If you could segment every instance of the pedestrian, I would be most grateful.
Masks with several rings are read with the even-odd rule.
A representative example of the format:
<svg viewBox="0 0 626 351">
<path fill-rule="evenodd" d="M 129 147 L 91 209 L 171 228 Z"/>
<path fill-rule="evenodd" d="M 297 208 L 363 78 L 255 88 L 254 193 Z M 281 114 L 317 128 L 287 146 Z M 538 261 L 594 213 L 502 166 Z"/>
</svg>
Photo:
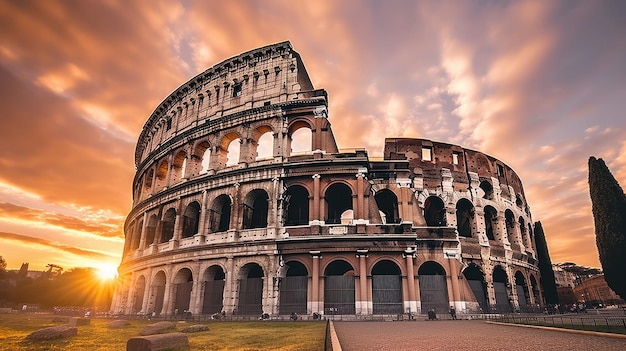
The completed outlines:
<svg viewBox="0 0 626 351">
<path fill-rule="evenodd" d="M 457 318 L 456 314 L 456 310 L 455 310 L 454 306 L 451 306 L 450 308 L 450 312 L 449 312 L 453 320 L 456 320 Z"/>
</svg>

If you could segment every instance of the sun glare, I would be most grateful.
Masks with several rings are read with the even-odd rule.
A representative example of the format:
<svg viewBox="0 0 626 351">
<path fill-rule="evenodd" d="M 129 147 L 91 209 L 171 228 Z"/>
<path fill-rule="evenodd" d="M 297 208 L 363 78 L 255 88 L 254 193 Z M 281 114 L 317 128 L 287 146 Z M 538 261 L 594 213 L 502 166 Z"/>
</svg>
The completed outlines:
<svg viewBox="0 0 626 351">
<path fill-rule="evenodd" d="M 117 266 L 116 266 L 112 264 L 104 264 L 97 267 L 96 268 L 98 277 L 102 280 L 111 280 L 116 278 L 118 273 L 117 272 Z"/>
</svg>

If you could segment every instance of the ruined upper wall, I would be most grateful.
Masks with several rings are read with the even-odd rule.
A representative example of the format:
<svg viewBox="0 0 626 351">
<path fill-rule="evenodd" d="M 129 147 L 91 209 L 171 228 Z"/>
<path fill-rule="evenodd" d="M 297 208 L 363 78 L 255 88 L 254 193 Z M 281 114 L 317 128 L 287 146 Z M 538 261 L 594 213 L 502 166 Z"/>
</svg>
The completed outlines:
<svg viewBox="0 0 626 351">
<path fill-rule="evenodd" d="M 255 108 L 293 100 L 302 99 L 323 95 L 318 92 L 314 92 L 314 88 L 299 54 L 293 48 L 290 42 L 286 41 L 246 52 L 216 64 L 183 84 L 175 90 L 157 106 L 142 129 L 136 148 L 135 162 L 138 166 L 143 159 L 163 142 L 185 130 L 209 121 L 213 121 L 232 114 Z"/>
</svg>

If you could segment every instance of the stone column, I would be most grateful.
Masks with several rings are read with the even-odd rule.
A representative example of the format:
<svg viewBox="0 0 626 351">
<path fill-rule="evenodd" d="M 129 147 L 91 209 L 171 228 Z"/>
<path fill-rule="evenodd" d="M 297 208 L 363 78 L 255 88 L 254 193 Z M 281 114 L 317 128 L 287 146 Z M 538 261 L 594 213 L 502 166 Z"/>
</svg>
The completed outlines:
<svg viewBox="0 0 626 351">
<path fill-rule="evenodd" d="M 140 233 L 141 233 L 140 240 L 139 249 L 141 250 L 145 249 L 146 234 L 146 230 L 148 219 L 148 217 L 147 212 L 144 212 L 143 217 L 142 227 Z"/>
<path fill-rule="evenodd" d="M 460 300 L 459 279 L 460 271 L 458 265 L 458 261 L 455 259 L 447 259 L 450 277 L 452 294 L 450 301 L 450 304 L 454 306 L 456 310 L 460 310 L 462 306 L 461 307 Z"/>
<path fill-rule="evenodd" d="M 200 215 L 198 227 L 198 234 L 202 235 L 206 235 L 208 232 L 206 223 L 208 214 L 208 194 L 206 190 L 202 190 L 202 202 Z"/>
<path fill-rule="evenodd" d="M 316 220 L 320 220 L 324 217 L 321 213 L 320 204 L 320 178 L 321 178 L 319 174 L 315 174 L 312 176 L 313 180 L 313 206 L 310 215 L 310 220 L 312 221 Z"/>
<path fill-rule="evenodd" d="M 365 208 L 364 199 L 364 182 L 365 174 L 361 172 L 356 174 L 357 182 L 357 195 L 356 208 L 354 212 L 354 219 L 365 219 L 364 212 L 364 206 Z"/>
<path fill-rule="evenodd" d="M 323 303 L 319 299 L 320 286 L 319 285 L 320 281 L 319 266 L 321 256 L 319 251 L 309 251 L 312 257 L 312 285 L 311 308 L 312 312 L 321 312 L 323 308 Z"/>
<path fill-rule="evenodd" d="M 411 314 L 417 313 L 417 304 L 415 284 L 414 268 L 413 264 L 413 260 L 415 256 L 415 249 L 409 248 L 404 251 L 404 256 L 406 260 L 407 281 L 408 289 L 408 301 L 404 305 L 405 309 Z"/>
<path fill-rule="evenodd" d="M 356 313 L 359 314 L 365 314 L 363 315 L 371 314 L 368 309 L 367 286 L 367 266 L 366 261 L 368 250 L 364 249 L 365 250 L 357 250 L 357 255 L 356 255 L 359 259 L 359 288 L 360 286 L 359 296 L 356 302 Z"/>
<path fill-rule="evenodd" d="M 234 262 L 233 257 L 228 257 L 226 263 L 225 281 L 223 295 L 223 311 L 228 314 L 232 314 L 236 307 L 235 285 L 237 284 L 236 278 L 234 275 Z"/>
</svg>

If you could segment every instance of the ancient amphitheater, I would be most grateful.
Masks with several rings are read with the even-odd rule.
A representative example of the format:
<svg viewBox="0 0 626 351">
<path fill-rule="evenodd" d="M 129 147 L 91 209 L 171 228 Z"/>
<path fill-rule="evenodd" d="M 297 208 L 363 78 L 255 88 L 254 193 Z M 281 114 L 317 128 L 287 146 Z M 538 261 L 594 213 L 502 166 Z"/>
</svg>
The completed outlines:
<svg viewBox="0 0 626 351">
<path fill-rule="evenodd" d="M 430 308 L 445 314 L 452 305 L 460 313 L 525 311 L 543 306 L 531 216 L 520 179 L 510 167 L 491 156 L 459 146 L 424 139 L 386 138 L 383 158 L 371 159 L 365 149 L 341 151 L 336 143 L 329 119 L 327 91 L 314 88 L 301 58 L 288 41 L 246 52 L 213 66 L 180 86 L 162 101 L 147 120 L 138 140 L 135 157 L 136 173 L 133 183 L 133 207 L 125 222 L 125 242 L 119 282 L 111 308 L 115 313 L 200 316 L 221 315 L 244 319 L 265 314 L 274 319 L 296 313 L 307 319 L 314 315 L 389 316 L 425 314 Z"/>
</svg>

